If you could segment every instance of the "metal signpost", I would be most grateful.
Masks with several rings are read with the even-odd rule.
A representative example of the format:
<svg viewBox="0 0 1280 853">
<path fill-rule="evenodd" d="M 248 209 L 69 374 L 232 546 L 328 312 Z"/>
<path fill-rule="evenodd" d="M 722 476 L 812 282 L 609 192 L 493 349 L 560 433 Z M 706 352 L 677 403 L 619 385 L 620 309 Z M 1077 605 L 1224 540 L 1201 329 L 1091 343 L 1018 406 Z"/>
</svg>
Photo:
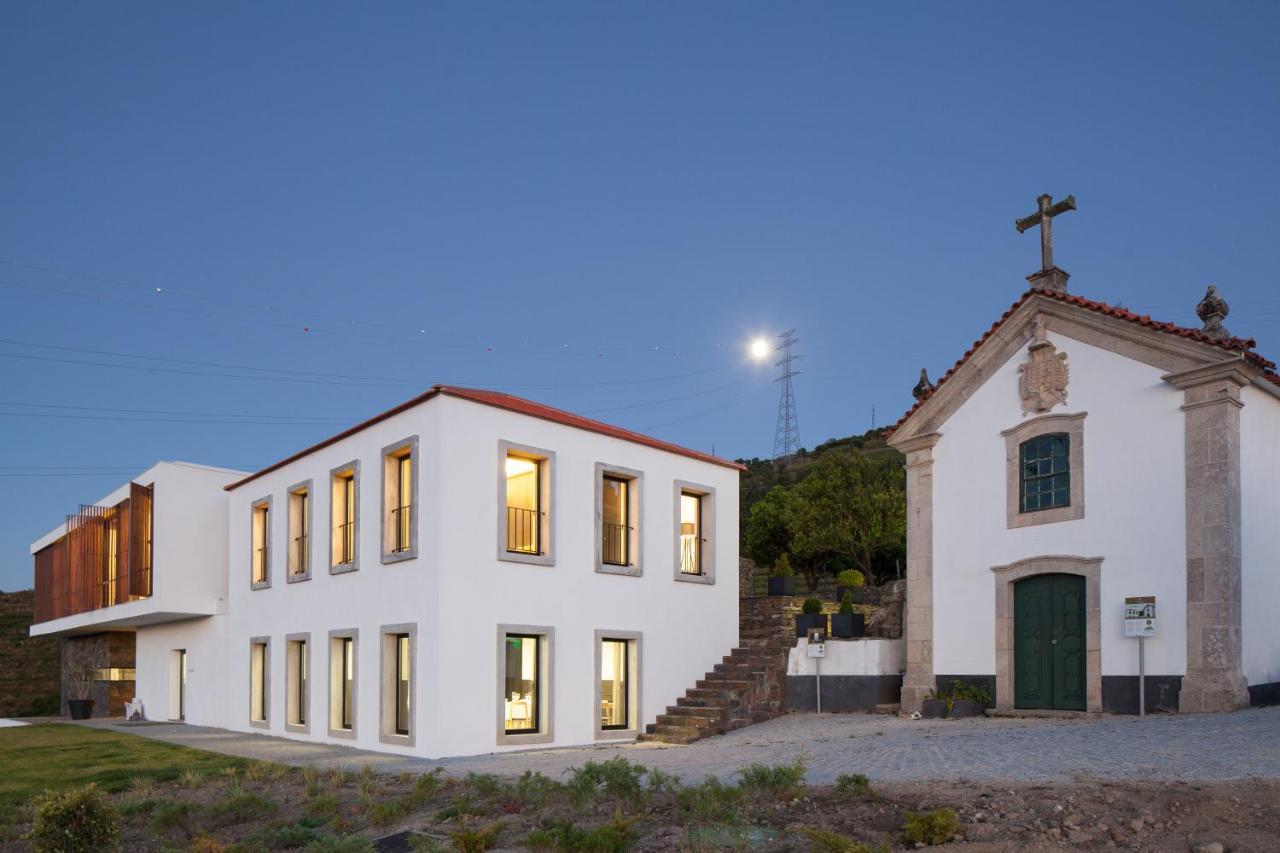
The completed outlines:
<svg viewBox="0 0 1280 853">
<path fill-rule="evenodd" d="M 816 713 L 821 714 L 821 697 L 820 662 L 825 656 L 825 641 L 824 632 L 820 629 L 809 629 L 806 648 L 808 657 L 814 659 L 815 673 L 815 685 Z"/>
<path fill-rule="evenodd" d="M 1140 718 L 1145 716 L 1145 654 L 1144 643 L 1146 638 L 1155 636 L 1156 628 L 1155 596 L 1125 597 L 1124 610 L 1124 636 L 1138 638 L 1139 663 L 1138 702 Z"/>
</svg>

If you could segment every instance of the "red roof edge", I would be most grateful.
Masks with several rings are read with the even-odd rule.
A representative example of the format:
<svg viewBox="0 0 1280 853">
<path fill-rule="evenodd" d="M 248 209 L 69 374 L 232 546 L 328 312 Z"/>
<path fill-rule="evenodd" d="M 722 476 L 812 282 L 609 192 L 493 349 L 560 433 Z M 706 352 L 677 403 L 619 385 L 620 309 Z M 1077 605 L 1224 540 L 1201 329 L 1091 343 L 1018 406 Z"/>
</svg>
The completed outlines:
<svg viewBox="0 0 1280 853">
<path fill-rule="evenodd" d="M 935 384 L 934 388 L 921 396 L 885 434 L 889 437 L 908 420 L 947 381 L 962 367 L 985 342 L 1001 328 L 1018 309 L 1032 297 L 1037 295 L 1090 310 L 1150 328 L 1242 354 L 1244 359 L 1260 369 L 1267 380 L 1280 387 L 1280 377 L 1277 373 L 1275 363 L 1252 351 L 1256 344 L 1254 338 L 1214 338 L 1200 330 L 1154 320 L 1150 316 L 1142 315 L 1098 301 L 1071 294 L 1035 289 L 1031 289 L 1024 293 L 961 357 Z"/>
<path fill-rule="evenodd" d="M 440 395 L 445 395 L 550 421 L 740 471 L 746 467 L 738 463 L 575 414 L 516 396 L 500 392 L 437 384 L 422 394 L 391 408 L 226 486 L 224 490 L 230 491 L 303 458 Z"/>
</svg>

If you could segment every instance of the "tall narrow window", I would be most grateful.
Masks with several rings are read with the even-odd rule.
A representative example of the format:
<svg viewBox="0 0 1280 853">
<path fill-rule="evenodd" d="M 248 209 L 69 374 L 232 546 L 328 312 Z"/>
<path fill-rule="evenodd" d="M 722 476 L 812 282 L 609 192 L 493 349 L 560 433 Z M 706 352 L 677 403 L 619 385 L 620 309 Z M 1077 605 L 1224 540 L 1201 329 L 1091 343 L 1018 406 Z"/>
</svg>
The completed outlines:
<svg viewBox="0 0 1280 853">
<path fill-rule="evenodd" d="M 682 491 L 680 495 L 680 573 L 700 576 L 703 572 L 703 496 Z"/>
<path fill-rule="evenodd" d="M 330 631 L 329 638 L 328 724 L 329 735 L 334 737 L 351 738 L 355 737 L 359 709 L 357 700 L 358 630 L 354 629 Z"/>
<path fill-rule="evenodd" d="M 269 579 L 270 517 L 269 512 L 270 504 L 268 498 L 254 504 L 252 508 L 252 585 L 256 587 L 268 585 Z"/>
<path fill-rule="evenodd" d="M 395 635 L 396 657 L 396 699 L 394 728 L 397 735 L 408 735 L 410 730 L 410 677 L 411 669 L 410 646 L 410 636 L 406 633 Z"/>
<path fill-rule="evenodd" d="M 417 520 L 418 437 L 413 436 L 382 449 L 382 561 L 389 564 L 417 557 Z"/>
<path fill-rule="evenodd" d="M 289 580 L 294 580 L 309 575 L 311 558 L 310 539 L 311 515 L 311 496 L 310 481 L 291 488 L 289 495 L 288 528 L 289 528 L 288 555 Z"/>
<path fill-rule="evenodd" d="M 599 711 L 602 730 L 622 730 L 630 728 L 630 664 L 629 641 L 624 639 L 603 638 L 600 647 L 601 662 L 600 707 Z"/>
<path fill-rule="evenodd" d="M 348 731 L 353 729 L 354 723 L 353 705 L 354 701 L 355 677 L 355 662 L 354 658 L 355 648 L 354 638 L 346 637 L 341 640 L 341 697 L 340 728 Z"/>
<path fill-rule="evenodd" d="M 505 711 L 505 733 L 510 734 L 531 733 L 539 731 L 541 678 L 540 665 L 540 639 L 537 635 L 507 634 L 505 638 L 505 666 L 504 679 Z"/>
<path fill-rule="evenodd" d="M 630 564 L 630 541 L 631 537 L 629 480 L 606 475 L 602 479 L 601 509 L 602 560 L 606 565 L 625 566 Z"/>
<path fill-rule="evenodd" d="M 541 472 L 542 461 L 508 454 L 506 458 L 506 549 L 510 552 L 537 555 L 541 554 L 542 501 Z"/>
<path fill-rule="evenodd" d="M 1070 506 L 1070 483 L 1069 438 L 1068 433 L 1050 433 L 1033 438 L 1023 443 L 1020 449 L 1020 512 L 1026 512 Z"/>
<path fill-rule="evenodd" d="M 331 555 L 330 567 L 333 572 L 354 570 L 357 566 L 358 554 L 358 463 L 352 463 L 331 472 Z"/>
<path fill-rule="evenodd" d="M 268 718 L 268 647 L 266 642 L 262 640 L 253 640 L 251 644 L 250 667 L 250 723 L 266 725 Z"/>
<path fill-rule="evenodd" d="M 305 728 L 308 724 L 309 698 L 308 688 L 309 672 L 309 644 L 305 634 L 289 638 L 287 649 L 287 725 L 296 728 Z"/>
</svg>

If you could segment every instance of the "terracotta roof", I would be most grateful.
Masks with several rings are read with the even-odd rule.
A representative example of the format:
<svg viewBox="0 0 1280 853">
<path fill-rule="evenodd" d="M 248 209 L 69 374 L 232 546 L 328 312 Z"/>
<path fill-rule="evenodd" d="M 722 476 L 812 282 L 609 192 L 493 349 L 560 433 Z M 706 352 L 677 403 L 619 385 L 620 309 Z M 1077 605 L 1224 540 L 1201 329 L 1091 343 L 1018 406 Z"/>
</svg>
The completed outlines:
<svg viewBox="0 0 1280 853">
<path fill-rule="evenodd" d="M 228 485 L 223 488 L 230 491 L 355 434 L 367 428 L 440 395 L 450 396 L 562 424 L 702 461 L 738 470 L 746 470 L 740 464 L 635 432 L 512 395 L 499 392 L 436 384 L 428 391 Z"/>
<path fill-rule="evenodd" d="M 1261 369 L 1269 382 L 1280 385 L 1275 363 L 1252 351 L 1256 344 L 1255 339 L 1234 337 L 1220 339 L 1209 336 L 1200 330 L 1154 320 L 1150 316 L 1137 314 L 1126 309 L 1071 294 L 1034 289 L 1023 294 L 962 356 L 935 384 L 934 389 L 923 395 L 889 430 L 890 435 L 910 417 L 994 334 L 1023 304 L 1036 295 L 1073 305 L 1150 328 L 1242 354 L 1244 359 Z"/>
</svg>

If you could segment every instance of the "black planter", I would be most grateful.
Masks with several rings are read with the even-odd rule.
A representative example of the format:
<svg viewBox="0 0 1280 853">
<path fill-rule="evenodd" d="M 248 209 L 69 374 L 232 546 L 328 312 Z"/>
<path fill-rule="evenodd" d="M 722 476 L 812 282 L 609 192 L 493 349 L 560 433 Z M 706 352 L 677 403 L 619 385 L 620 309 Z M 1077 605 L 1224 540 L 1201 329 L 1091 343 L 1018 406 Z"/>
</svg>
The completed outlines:
<svg viewBox="0 0 1280 853">
<path fill-rule="evenodd" d="M 865 616 L 859 613 L 847 614 L 837 614 L 830 615 L 830 626 L 831 636 L 836 638 L 849 639 L 865 636 Z"/>
<path fill-rule="evenodd" d="M 921 712 L 923 717 L 939 719 L 947 716 L 948 710 L 946 701 L 941 699 L 925 699 L 922 704 L 922 708 Z"/>
<path fill-rule="evenodd" d="M 823 614 L 802 614 L 796 616 L 796 636 L 799 638 L 806 637 L 811 629 L 821 629 L 825 634 L 827 631 L 827 615 Z"/>
<path fill-rule="evenodd" d="M 865 587 L 853 587 L 837 586 L 836 593 L 836 603 L 842 603 L 846 592 L 851 593 L 853 604 L 859 604 L 866 603 L 867 599 Z"/>
<path fill-rule="evenodd" d="M 795 577 L 768 577 L 768 594 L 771 596 L 791 596 L 795 594 Z"/>
<path fill-rule="evenodd" d="M 974 700 L 960 699 L 953 700 L 952 706 L 948 715 L 951 718 L 974 717 L 979 717 L 984 715 L 984 705 L 980 702 Z"/>
<path fill-rule="evenodd" d="M 94 699 L 68 699 L 68 706 L 71 719 L 76 720 L 90 719 L 94 703 Z"/>
</svg>

